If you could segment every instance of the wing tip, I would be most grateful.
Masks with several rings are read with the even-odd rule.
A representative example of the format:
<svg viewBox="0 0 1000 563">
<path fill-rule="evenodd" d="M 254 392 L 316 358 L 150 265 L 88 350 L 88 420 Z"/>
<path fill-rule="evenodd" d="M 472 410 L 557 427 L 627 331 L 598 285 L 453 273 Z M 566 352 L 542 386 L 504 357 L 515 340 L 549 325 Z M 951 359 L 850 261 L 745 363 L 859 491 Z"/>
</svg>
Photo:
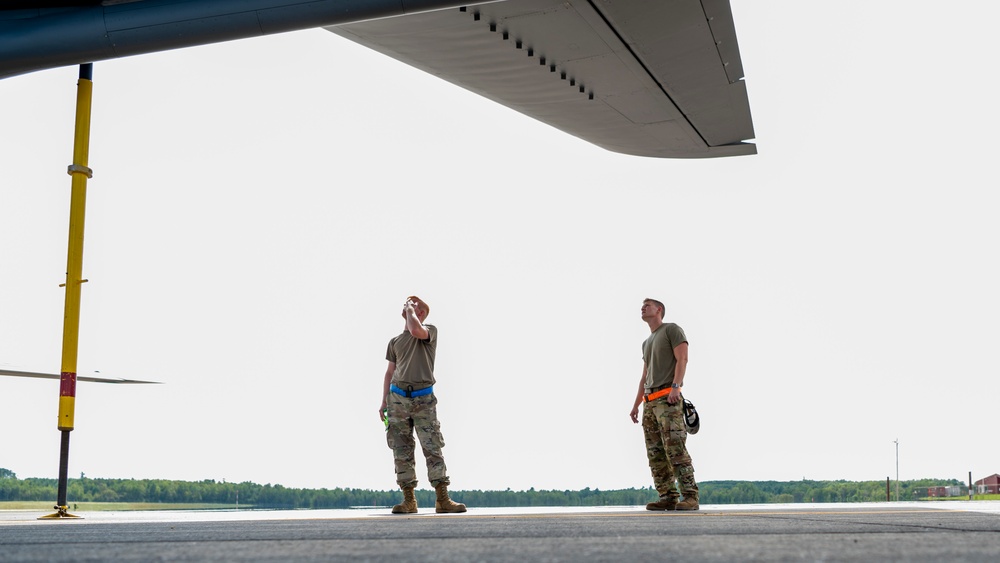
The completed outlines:
<svg viewBox="0 0 1000 563">
<path fill-rule="evenodd" d="M 125 379 L 123 378 L 105 378 L 89 376 L 83 376 L 77 375 L 77 381 L 119 384 L 163 384 L 163 382 Z M 0 376 L 5 376 L 44 379 L 61 379 L 61 375 L 48 373 L 23 371 L 17 370 L 0 369 Z"/>
<path fill-rule="evenodd" d="M 702 150 L 694 151 L 681 151 L 674 149 L 662 147 L 638 148 L 634 146 L 623 147 L 619 146 L 610 146 L 601 144 L 597 145 L 611 152 L 632 156 L 671 159 L 698 159 L 719 158 L 739 156 L 751 156 L 757 154 L 757 147 L 755 143 L 742 142 L 724 145 L 709 146 Z M 589 143 L 593 141 L 586 139 Z"/>
</svg>

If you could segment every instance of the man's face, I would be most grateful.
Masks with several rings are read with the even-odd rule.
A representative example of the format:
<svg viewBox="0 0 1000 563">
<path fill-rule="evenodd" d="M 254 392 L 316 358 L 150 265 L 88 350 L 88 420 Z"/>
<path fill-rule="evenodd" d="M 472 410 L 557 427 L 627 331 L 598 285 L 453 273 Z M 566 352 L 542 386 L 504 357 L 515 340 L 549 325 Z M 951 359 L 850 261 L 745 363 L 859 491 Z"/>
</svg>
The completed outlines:
<svg viewBox="0 0 1000 563">
<path fill-rule="evenodd" d="M 641 318 L 645 321 L 647 321 L 661 318 L 659 308 L 656 304 L 649 301 L 644 301 L 642 305 L 641 312 Z"/>
</svg>

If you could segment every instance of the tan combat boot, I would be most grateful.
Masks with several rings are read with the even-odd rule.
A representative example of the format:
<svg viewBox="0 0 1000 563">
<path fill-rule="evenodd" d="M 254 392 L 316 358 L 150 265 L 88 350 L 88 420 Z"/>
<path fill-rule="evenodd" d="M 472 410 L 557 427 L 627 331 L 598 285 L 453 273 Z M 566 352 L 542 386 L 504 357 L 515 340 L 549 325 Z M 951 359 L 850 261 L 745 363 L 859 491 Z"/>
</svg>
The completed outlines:
<svg viewBox="0 0 1000 563">
<path fill-rule="evenodd" d="M 418 512 L 418 507 L 414 492 L 414 487 L 403 487 L 404 499 L 402 503 L 395 505 L 392 509 L 392 514 L 414 514 Z"/>
<path fill-rule="evenodd" d="M 691 495 L 693 496 L 686 496 L 683 501 L 676 504 L 675 510 L 680 511 L 691 511 L 699 509 L 699 500 L 697 496 Z"/>
<path fill-rule="evenodd" d="M 436 507 L 436 513 L 462 513 L 467 511 L 465 504 L 453 502 L 449 497 L 446 484 L 442 483 L 435 486 L 437 495 L 435 509 Z"/>
<path fill-rule="evenodd" d="M 678 504 L 678 500 L 675 498 L 669 498 L 667 499 L 661 499 L 655 502 L 648 503 L 645 509 L 652 511 L 670 511 L 675 510 Z"/>
</svg>

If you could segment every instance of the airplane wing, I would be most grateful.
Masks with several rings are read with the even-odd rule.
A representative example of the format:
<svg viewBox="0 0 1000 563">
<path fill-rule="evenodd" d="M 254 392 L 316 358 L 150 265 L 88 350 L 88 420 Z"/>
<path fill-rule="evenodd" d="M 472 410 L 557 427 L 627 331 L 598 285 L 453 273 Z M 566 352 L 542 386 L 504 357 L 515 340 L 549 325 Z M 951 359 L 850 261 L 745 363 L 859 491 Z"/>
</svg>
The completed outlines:
<svg viewBox="0 0 1000 563">
<path fill-rule="evenodd" d="M 462 0 L 94 0 L 0 0 L 0 79 L 37 70 L 320 26 L 607 149 L 626 154 L 656 157 L 693 158 L 756 154 L 753 125 L 729 0 L 505 0 L 461 6 Z"/>
<path fill-rule="evenodd" d="M 90 376 L 82 376 L 78 375 L 76 379 L 80 381 L 108 383 L 123 384 L 161 384 L 161 382 L 135 380 L 116 378 L 105 378 Z M 61 379 L 60 374 L 53 374 L 0 369 L 0 375 L 20 377 L 50 379 Z"/>
<path fill-rule="evenodd" d="M 325 29 L 425 71 L 608 150 L 621 153 L 653 157 L 696 158 L 755 154 L 753 125 L 729 0 L 509 0 L 472 6 L 329 26 Z"/>
</svg>

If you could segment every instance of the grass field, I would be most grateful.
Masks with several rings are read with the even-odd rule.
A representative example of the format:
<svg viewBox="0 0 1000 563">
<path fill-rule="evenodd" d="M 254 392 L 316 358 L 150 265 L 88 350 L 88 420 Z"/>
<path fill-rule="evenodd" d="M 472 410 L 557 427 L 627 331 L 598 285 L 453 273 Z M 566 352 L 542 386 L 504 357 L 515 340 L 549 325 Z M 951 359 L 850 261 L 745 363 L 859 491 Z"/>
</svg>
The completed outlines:
<svg viewBox="0 0 1000 563">
<path fill-rule="evenodd" d="M 71 503 L 69 507 L 70 512 L 77 511 L 89 512 L 98 511 L 125 511 L 176 510 L 229 510 L 236 509 L 237 505 L 221 504 L 195 504 L 173 503 L 114 503 L 83 502 L 79 503 Z M 0 501 L 0 510 L 36 510 L 40 512 L 52 512 L 54 508 L 54 502 L 38 501 Z M 253 507 L 243 504 L 240 508 L 249 509 Z"/>
<path fill-rule="evenodd" d="M 953 497 L 925 497 L 919 500 L 934 501 L 949 501 L 953 500 L 958 501 L 965 500 L 969 500 L 968 495 Z M 1000 494 L 974 494 L 971 500 L 1000 500 Z"/>
</svg>

